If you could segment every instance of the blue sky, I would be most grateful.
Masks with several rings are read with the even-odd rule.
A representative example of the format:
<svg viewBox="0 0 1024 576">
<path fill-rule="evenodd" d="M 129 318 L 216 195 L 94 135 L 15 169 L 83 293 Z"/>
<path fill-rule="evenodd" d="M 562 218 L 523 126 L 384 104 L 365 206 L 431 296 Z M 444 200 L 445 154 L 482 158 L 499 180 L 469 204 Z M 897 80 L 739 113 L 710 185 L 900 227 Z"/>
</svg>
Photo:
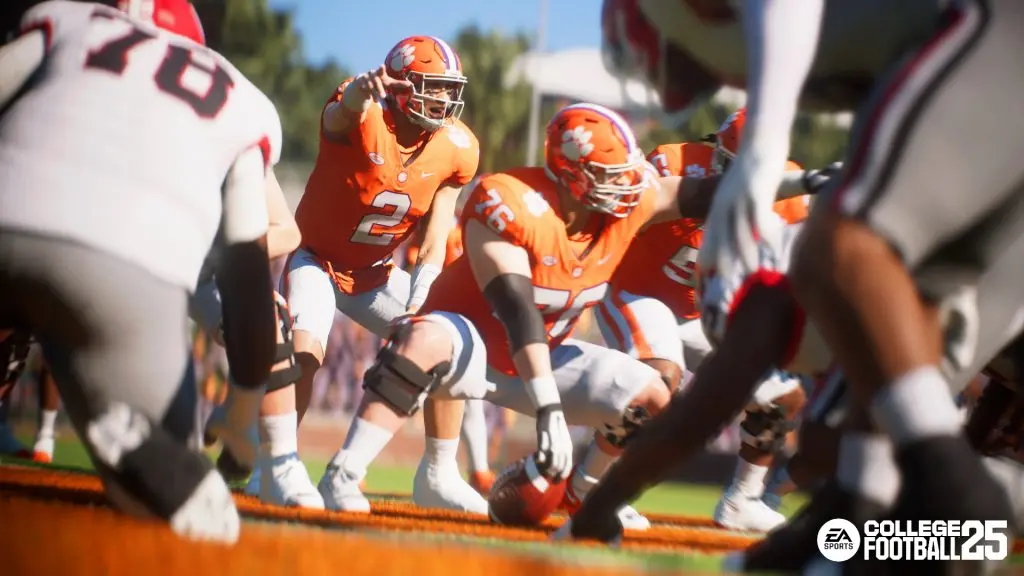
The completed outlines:
<svg viewBox="0 0 1024 576">
<path fill-rule="evenodd" d="M 418 34 L 439 36 L 450 41 L 458 29 L 467 24 L 475 23 L 483 30 L 496 29 L 510 33 L 522 30 L 532 33 L 536 29 L 540 3 L 536 0 L 269 0 L 272 8 L 294 8 L 297 26 L 303 37 L 305 55 L 310 62 L 318 64 L 331 57 L 354 73 L 365 71 L 382 63 L 388 51 L 400 38 Z M 600 40 L 599 22 L 601 0 L 548 0 L 547 49 L 552 50 L 579 47 L 598 47 Z"/>
</svg>

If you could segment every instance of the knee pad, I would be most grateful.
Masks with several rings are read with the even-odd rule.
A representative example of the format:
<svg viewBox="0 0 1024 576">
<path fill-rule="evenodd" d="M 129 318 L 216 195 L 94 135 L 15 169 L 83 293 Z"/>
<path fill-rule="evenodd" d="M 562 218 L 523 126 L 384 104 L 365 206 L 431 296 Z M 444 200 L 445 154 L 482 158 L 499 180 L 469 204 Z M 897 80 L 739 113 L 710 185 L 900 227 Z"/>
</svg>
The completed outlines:
<svg viewBox="0 0 1024 576">
<path fill-rule="evenodd" d="M 769 408 L 759 407 L 755 409 L 748 409 L 740 426 L 741 441 L 745 444 L 763 452 L 777 453 L 784 448 L 787 434 L 795 427 L 794 423 L 788 420 L 781 408 L 774 406 Z"/>
<path fill-rule="evenodd" d="M 649 421 L 652 417 L 646 409 L 641 407 L 630 407 L 623 413 L 621 425 L 616 426 L 606 425 L 602 435 L 613 446 L 620 449 L 624 448 L 643 424 Z"/>
<path fill-rule="evenodd" d="M 286 301 L 279 293 L 275 292 L 274 297 L 277 309 L 278 327 L 282 342 L 277 344 L 274 361 L 275 366 L 284 361 L 289 361 L 287 366 L 283 368 L 272 370 L 268 378 L 267 387 L 268 392 L 284 388 L 296 382 L 301 376 L 301 369 L 296 362 L 294 354 L 294 346 L 292 330 L 293 326 L 293 321 Z"/>
<path fill-rule="evenodd" d="M 372 391 L 398 413 L 407 416 L 413 416 L 419 411 L 429 394 L 437 385 L 450 368 L 450 362 L 443 362 L 428 370 L 424 370 L 410 360 L 397 354 L 390 345 L 381 348 L 377 355 L 375 363 L 366 371 L 363 381 L 363 388 Z"/>
</svg>

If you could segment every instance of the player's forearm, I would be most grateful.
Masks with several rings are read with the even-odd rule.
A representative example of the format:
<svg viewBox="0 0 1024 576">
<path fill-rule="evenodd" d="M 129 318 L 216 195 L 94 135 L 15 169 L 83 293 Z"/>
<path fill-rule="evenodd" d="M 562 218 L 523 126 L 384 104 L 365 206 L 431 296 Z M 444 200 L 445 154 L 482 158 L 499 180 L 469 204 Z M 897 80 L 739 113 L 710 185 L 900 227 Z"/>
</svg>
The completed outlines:
<svg viewBox="0 0 1024 576">
<path fill-rule="evenodd" d="M 297 225 L 277 224 L 271 223 L 268 228 L 267 237 L 268 256 L 271 260 L 288 255 L 298 248 L 301 242 L 301 234 Z"/>
<path fill-rule="evenodd" d="M 0 108 L 6 105 L 9 101 L 24 85 L 41 64 L 46 54 L 46 35 L 42 29 L 36 29 L 28 32 L 0 48 Z"/>
<path fill-rule="evenodd" d="M 270 170 L 267 175 L 266 184 L 268 218 L 269 222 L 267 234 L 267 248 L 270 259 L 286 256 L 298 248 L 301 242 L 301 233 L 288 205 L 283 192 L 274 172 Z"/>
<path fill-rule="evenodd" d="M 560 397 L 552 375 L 545 323 L 533 300 L 533 287 L 531 277 L 520 274 L 502 274 L 490 280 L 483 290 L 485 298 L 494 310 L 497 317 L 502 323 L 508 336 L 511 356 L 519 377 L 523 381 L 531 400 L 536 408 L 560 404 Z"/>
<path fill-rule="evenodd" d="M 791 130 L 798 108 L 800 95 L 814 60 L 824 7 L 824 0 L 744 0 L 742 21 L 746 38 L 749 67 L 748 82 L 747 120 L 744 139 L 736 162 L 753 175 L 753 192 L 767 202 L 772 200 L 771 195 L 777 188 L 789 151 Z"/>
<path fill-rule="evenodd" d="M 344 89 L 335 101 L 328 103 L 324 109 L 322 116 L 322 124 L 325 132 L 333 134 L 342 133 L 352 126 L 370 106 L 373 101 L 373 95 L 364 82 L 360 82 L 360 76 L 346 85 Z"/>
<path fill-rule="evenodd" d="M 550 362 L 550 350 L 547 344 L 534 343 L 526 346 L 513 355 L 513 362 L 532 402 L 537 409 L 561 404 L 561 398 L 554 379 Z"/>
<path fill-rule="evenodd" d="M 678 199 L 679 215 L 684 218 L 705 219 L 710 211 L 720 181 L 723 176 L 716 175 L 700 178 L 683 177 L 679 182 Z M 774 201 L 783 200 L 799 196 L 818 193 L 834 172 L 827 169 L 814 171 L 784 171 L 775 195 Z"/>
<path fill-rule="evenodd" d="M 412 272 L 410 294 L 407 304 L 407 308 L 413 311 L 418 309 L 425 301 L 433 283 L 440 274 L 445 260 L 447 235 L 450 230 L 450 226 L 442 225 L 432 219 L 427 228 L 417 258 L 416 264 Z"/>
</svg>

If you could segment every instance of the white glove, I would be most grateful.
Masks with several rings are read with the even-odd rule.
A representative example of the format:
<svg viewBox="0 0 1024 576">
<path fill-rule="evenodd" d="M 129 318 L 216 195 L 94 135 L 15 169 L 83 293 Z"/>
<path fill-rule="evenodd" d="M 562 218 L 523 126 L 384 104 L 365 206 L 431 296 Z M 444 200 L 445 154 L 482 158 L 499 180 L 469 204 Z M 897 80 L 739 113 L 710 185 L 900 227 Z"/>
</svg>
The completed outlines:
<svg viewBox="0 0 1024 576">
<path fill-rule="evenodd" d="M 537 436 L 537 444 L 538 448 L 536 458 L 538 469 L 545 475 L 557 481 L 567 479 L 572 471 L 574 446 L 562 408 L 560 404 L 553 404 L 538 409 L 536 414 Z"/>
<path fill-rule="evenodd" d="M 700 297 L 702 327 L 707 337 L 715 345 L 720 344 L 724 336 L 728 317 L 735 304 L 734 297 L 746 283 L 761 281 L 765 275 L 776 276 L 779 270 L 779 251 L 782 222 L 772 209 L 777 188 L 782 176 L 782 170 L 772 172 L 749 168 L 752 162 L 742 162 L 742 156 L 727 171 L 720 184 L 704 229 L 703 242 L 698 255 L 698 293 Z"/>
</svg>

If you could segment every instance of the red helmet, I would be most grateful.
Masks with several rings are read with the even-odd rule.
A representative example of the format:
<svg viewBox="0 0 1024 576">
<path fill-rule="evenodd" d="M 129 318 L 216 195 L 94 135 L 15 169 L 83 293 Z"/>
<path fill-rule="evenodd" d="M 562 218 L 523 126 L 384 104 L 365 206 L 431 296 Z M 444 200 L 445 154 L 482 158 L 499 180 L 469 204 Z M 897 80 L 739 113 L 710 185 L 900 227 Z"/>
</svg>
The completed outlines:
<svg viewBox="0 0 1024 576">
<path fill-rule="evenodd" d="M 200 20 L 191 3 L 187 0 L 118 0 L 117 7 L 130 16 L 136 19 L 153 23 L 158 27 L 173 33 L 190 39 L 205 46 L 205 36 Z"/>
<path fill-rule="evenodd" d="M 714 151 L 712 161 L 712 169 L 722 174 L 731 161 L 735 159 L 738 152 L 746 118 L 746 108 L 741 108 L 730 115 L 714 135 Z"/>
<path fill-rule="evenodd" d="M 621 217 L 627 216 L 639 203 L 640 195 L 647 184 L 644 156 L 629 125 L 615 112 L 597 104 L 581 103 L 566 107 L 557 112 L 548 125 L 545 144 L 545 169 L 550 177 L 568 189 L 572 195 L 591 209 Z"/>
<path fill-rule="evenodd" d="M 645 81 L 658 93 L 662 107 L 671 120 L 679 121 L 684 120 L 697 102 L 713 94 L 722 84 L 720 80 L 686 51 L 665 37 L 655 22 L 645 15 L 641 0 L 604 0 L 602 11 L 602 55 L 607 69 L 614 75 L 621 77 L 633 77 Z"/>
<path fill-rule="evenodd" d="M 398 104 L 402 111 L 413 121 L 427 130 L 436 130 L 458 119 L 464 107 L 462 92 L 468 79 L 462 74 L 461 61 L 453 49 L 441 39 L 430 36 L 412 36 L 401 41 L 392 48 L 385 61 L 388 74 L 395 78 L 411 81 L 414 90 L 411 96 L 399 99 Z"/>
</svg>

